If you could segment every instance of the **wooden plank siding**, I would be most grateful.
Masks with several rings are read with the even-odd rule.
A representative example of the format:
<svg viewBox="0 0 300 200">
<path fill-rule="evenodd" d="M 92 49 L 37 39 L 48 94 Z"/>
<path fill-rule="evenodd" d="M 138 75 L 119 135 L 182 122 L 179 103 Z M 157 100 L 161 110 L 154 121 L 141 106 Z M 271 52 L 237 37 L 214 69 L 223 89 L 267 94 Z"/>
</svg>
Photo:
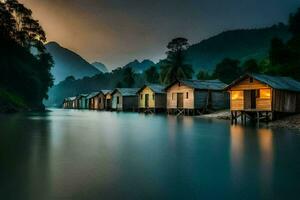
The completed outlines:
<svg viewBox="0 0 300 200">
<path fill-rule="evenodd" d="M 139 105 L 138 103 L 139 108 L 146 108 L 145 104 L 146 94 L 149 95 L 149 103 L 148 108 L 157 108 L 162 109 L 166 108 L 166 94 L 160 93 L 154 93 L 152 89 L 148 87 L 146 87 L 141 91 L 139 92 L 138 97 L 139 101 L 138 99 Z"/>
<path fill-rule="evenodd" d="M 271 94 L 270 98 L 266 98 L 256 97 L 256 110 L 263 111 L 272 111 L 272 97 L 273 91 L 272 93 L 272 88 L 268 86 L 268 85 L 254 79 L 251 83 L 250 78 L 246 78 L 237 84 L 232 87 L 231 88 L 229 92 L 230 92 L 230 107 L 232 111 L 235 111 L 244 110 L 246 106 L 245 101 L 247 97 L 245 95 L 245 91 L 250 90 L 256 90 L 260 92 L 263 89 L 269 89 Z M 239 91 L 243 92 L 243 97 L 237 99 L 233 99 L 233 92 L 235 91 Z"/>
<path fill-rule="evenodd" d="M 155 94 L 149 87 L 145 87 L 139 94 L 139 108 L 146 108 L 145 104 L 146 94 L 149 95 L 148 107 L 151 108 L 155 108 Z"/>
<path fill-rule="evenodd" d="M 176 109 L 177 107 L 177 95 L 178 93 L 182 93 L 183 95 L 183 108 L 186 109 L 193 109 L 195 108 L 194 99 L 194 89 L 190 87 L 178 83 L 176 84 L 175 84 L 169 88 L 168 87 L 167 94 L 167 109 Z M 187 96 L 187 92 L 188 94 L 188 99 Z"/>
<path fill-rule="evenodd" d="M 115 110 L 123 110 L 123 99 L 121 93 L 117 91 L 113 96 L 112 94 L 112 109 Z M 118 100 L 119 98 L 119 102 Z"/>
</svg>

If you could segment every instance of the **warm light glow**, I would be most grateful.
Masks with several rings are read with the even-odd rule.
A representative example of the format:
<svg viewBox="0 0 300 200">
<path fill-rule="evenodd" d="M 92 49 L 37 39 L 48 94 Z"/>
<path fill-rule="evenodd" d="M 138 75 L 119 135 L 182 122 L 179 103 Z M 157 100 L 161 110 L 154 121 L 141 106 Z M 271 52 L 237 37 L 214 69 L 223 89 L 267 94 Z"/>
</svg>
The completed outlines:
<svg viewBox="0 0 300 200">
<path fill-rule="evenodd" d="M 271 90 L 269 89 L 260 89 L 260 98 L 265 99 L 270 99 L 271 95 Z"/>
<path fill-rule="evenodd" d="M 234 100 L 242 100 L 244 97 L 243 91 L 232 91 L 231 94 L 231 99 Z"/>
</svg>

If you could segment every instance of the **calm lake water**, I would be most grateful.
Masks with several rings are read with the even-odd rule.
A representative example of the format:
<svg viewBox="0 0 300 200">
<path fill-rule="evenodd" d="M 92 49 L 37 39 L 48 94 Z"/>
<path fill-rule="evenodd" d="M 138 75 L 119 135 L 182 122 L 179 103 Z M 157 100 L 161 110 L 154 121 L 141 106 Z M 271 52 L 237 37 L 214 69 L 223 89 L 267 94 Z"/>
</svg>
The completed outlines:
<svg viewBox="0 0 300 200">
<path fill-rule="evenodd" d="M 147 115 L 132 113 L 123 113 L 67 110 L 51 110 L 51 112 L 40 114 L 23 114 L 0 116 L 0 199 L 131 199 L 266 199 L 300 199 L 300 133 L 295 131 L 248 128 L 237 126 L 231 126 L 228 121 L 215 121 L 189 117 L 176 118 L 171 116 Z"/>
</svg>

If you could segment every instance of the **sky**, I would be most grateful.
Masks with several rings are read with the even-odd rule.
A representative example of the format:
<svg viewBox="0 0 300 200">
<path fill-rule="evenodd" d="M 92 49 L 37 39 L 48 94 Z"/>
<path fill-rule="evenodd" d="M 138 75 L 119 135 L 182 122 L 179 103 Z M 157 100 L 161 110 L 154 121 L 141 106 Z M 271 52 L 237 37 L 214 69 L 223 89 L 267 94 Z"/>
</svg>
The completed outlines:
<svg viewBox="0 0 300 200">
<path fill-rule="evenodd" d="M 258 28 L 272 25 L 279 22 L 286 23 L 290 13 L 295 11 L 300 5 L 300 0 L 150 0 L 33 0 L 18 0 L 27 6 L 32 9 L 34 17 L 39 20 L 47 34 L 48 41 L 56 41 L 62 46 L 72 50 L 79 54 L 89 62 L 99 61 L 105 64 L 110 69 L 120 67 L 135 59 L 141 60 L 146 59 L 150 59 L 156 62 L 161 58 L 165 57 L 166 46 L 169 41 L 176 37 L 184 37 L 188 38 L 190 43 L 193 44 L 224 31 L 232 29 L 251 28 Z"/>
</svg>

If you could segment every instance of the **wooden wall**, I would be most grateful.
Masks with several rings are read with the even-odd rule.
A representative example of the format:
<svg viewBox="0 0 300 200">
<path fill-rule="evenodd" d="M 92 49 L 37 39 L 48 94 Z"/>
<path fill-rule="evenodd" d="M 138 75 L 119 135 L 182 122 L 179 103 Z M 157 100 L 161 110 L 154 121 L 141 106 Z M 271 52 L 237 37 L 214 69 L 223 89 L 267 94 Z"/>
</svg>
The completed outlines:
<svg viewBox="0 0 300 200">
<path fill-rule="evenodd" d="M 122 110 L 123 108 L 123 99 L 121 94 L 117 91 L 113 96 L 112 94 L 112 109 L 117 110 Z M 117 104 L 117 97 L 119 97 L 119 104 Z"/>
<path fill-rule="evenodd" d="M 105 109 L 111 110 L 110 109 L 112 108 L 112 95 L 109 93 L 105 95 Z"/>
<path fill-rule="evenodd" d="M 227 92 L 221 91 L 212 91 L 211 94 L 211 108 L 215 110 L 217 110 L 229 108 L 229 94 Z"/>
<path fill-rule="evenodd" d="M 90 105 L 90 109 L 101 110 L 103 110 L 105 107 L 105 98 L 104 94 L 101 93 L 99 94 L 91 99 L 90 98 L 90 102 L 91 102 L 93 98 L 93 105 Z"/>
<path fill-rule="evenodd" d="M 155 108 L 164 109 L 166 108 L 166 102 L 167 100 L 166 101 L 166 97 L 167 99 L 166 94 L 155 94 Z"/>
<path fill-rule="evenodd" d="M 231 110 L 235 111 L 236 110 L 244 110 L 245 104 L 245 93 L 243 97 L 244 98 L 236 99 L 232 99 L 233 95 L 232 91 L 243 91 L 243 94 L 245 90 L 252 90 L 267 89 L 271 89 L 269 86 L 254 79 L 252 83 L 250 82 L 250 78 L 246 78 L 234 86 L 230 89 L 230 106 Z M 270 111 L 272 110 L 272 96 L 268 99 L 264 98 L 256 98 L 256 108 L 257 110 Z"/>
<path fill-rule="evenodd" d="M 145 108 L 145 100 L 146 98 L 145 97 L 147 93 L 149 96 L 149 108 L 155 108 L 155 98 L 152 97 L 155 95 L 153 91 L 148 87 L 145 87 L 139 94 L 138 103 L 139 101 L 139 108 Z"/>
<path fill-rule="evenodd" d="M 194 89 L 184 85 L 181 85 L 178 83 L 170 87 L 167 91 L 167 109 L 176 109 L 177 107 L 177 93 L 183 93 L 183 107 L 186 109 L 194 109 Z M 186 98 L 186 93 L 188 93 L 188 98 Z M 172 97 L 173 94 L 173 99 Z"/>
<path fill-rule="evenodd" d="M 201 109 L 207 107 L 208 99 L 209 99 L 209 95 L 208 91 L 195 91 L 194 100 L 195 104 L 195 108 L 197 109 Z"/>
<path fill-rule="evenodd" d="M 299 107 L 299 102 L 297 102 L 297 97 L 300 95 L 294 92 L 284 91 L 274 90 L 273 95 L 273 110 L 277 112 L 297 112 L 299 108 L 297 107 L 297 103 Z"/>
<path fill-rule="evenodd" d="M 123 101 L 122 110 L 126 110 L 131 111 L 137 110 L 138 106 L 138 97 L 137 95 L 135 96 L 123 96 Z"/>
</svg>

